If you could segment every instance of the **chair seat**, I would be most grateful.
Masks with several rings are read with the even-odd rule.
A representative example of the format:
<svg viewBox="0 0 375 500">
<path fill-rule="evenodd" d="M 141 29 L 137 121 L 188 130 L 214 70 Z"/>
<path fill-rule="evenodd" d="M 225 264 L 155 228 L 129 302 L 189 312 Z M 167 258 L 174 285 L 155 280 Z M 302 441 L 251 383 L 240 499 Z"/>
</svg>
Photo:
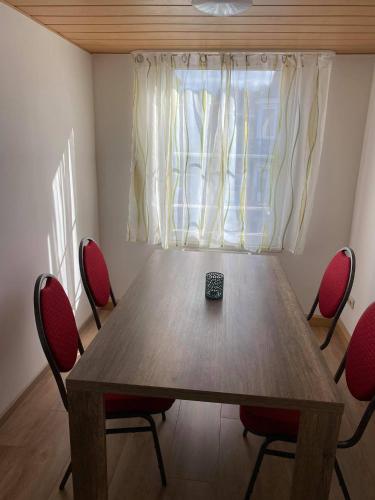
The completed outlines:
<svg viewBox="0 0 375 500">
<path fill-rule="evenodd" d="M 107 417 L 112 414 L 125 413 L 145 413 L 149 414 L 160 413 L 167 411 L 171 407 L 175 399 L 150 397 L 144 397 L 132 395 L 116 394 L 105 394 L 105 408 Z"/>
<path fill-rule="evenodd" d="M 255 434 L 263 436 L 278 435 L 284 435 L 293 438 L 297 436 L 299 423 L 300 412 L 295 410 L 290 410 L 274 408 L 240 406 L 240 419 L 246 429 Z"/>
</svg>

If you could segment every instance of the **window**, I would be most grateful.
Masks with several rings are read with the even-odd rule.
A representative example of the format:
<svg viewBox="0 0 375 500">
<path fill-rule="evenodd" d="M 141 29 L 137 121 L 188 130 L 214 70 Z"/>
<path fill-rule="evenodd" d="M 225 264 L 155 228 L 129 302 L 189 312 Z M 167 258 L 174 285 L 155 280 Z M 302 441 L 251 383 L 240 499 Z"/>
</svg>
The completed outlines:
<svg viewBox="0 0 375 500">
<path fill-rule="evenodd" d="M 173 216 L 178 237 L 185 245 L 189 236 L 184 218 L 184 208 L 189 205 L 189 232 L 194 236 L 194 240 L 199 241 L 199 232 L 204 222 L 201 217 L 214 217 L 217 210 L 216 200 L 210 200 L 203 208 L 204 190 L 213 164 L 220 165 L 220 150 L 216 155 L 209 147 L 204 151 L 204 135 L 209 134 L 207 123 L 220 115 L 221 89 L 227 86 L 226 79 L 230 77 L 231 91 L 234 95 L 228 100 L 228 131 L 229 145 L 227 153 L 227 189 L 223 196 L 223 204 L 225 208 L 224 241 L 225 246 L 235 246 L 238 233 L 243 230 L 244 219 L 251 219 L 251 223 L 244 234 L 244 240 L 259 240 L 262 236 L 262 220 L 269 212 L 270 178 L 269 171 L 275 142 L 279 111 L 279 98 L 276 85 L 271 82 L 280 75 L 275 71 L 233 71 L 230 75 L 224 74 L 219 70 L 176 70 L 177 92 L 184 92 L 178 96 L 178 106 L 175 126 L 180 132 L 179 140 L 174 142 L 172 167 L 173 175 L 173 183 L 176 187 L 173 203 Z M 204 99 L 211 102 L 211 116 L 206 117 L 197 110 L 196 103 Z M 191 113 L 184 113 L 187 106 L 197 112 Z M 222 172 L 218 168 L 213 175 L 219 177 Z M 241 207 L 244 202 L 245 213 L 241 215 Z M 241 110 L 235 109 L 238 103 L 242 104 Z M 185 177 L 180 175 L 181 170 L 185 170 Z M 203 163 L 207 163 L 207 169 L 202 168 Z"/>
<path fill-rule="evenodd" d="M 241 249 L 257 251 L 283 249 L 287 240 L 290 247 L 295 246 L 300 234 L 306 207 L 307 195 L 311 193 L 311 171 L 315 171 L 320 152 L 319 144 L 325 96 L 322 103 L 322 72 L 329 76 L 329 63 L 315 55 L 308 65 L 297 56 L 265 55 L 213 55 L 191 54 L 183 55 L 136 55 L 135 69 L 136 79 L 135 89 L 133 163 L 129 218 L 129 238 L 159 243 L 163 246 Z"/>
</svg>

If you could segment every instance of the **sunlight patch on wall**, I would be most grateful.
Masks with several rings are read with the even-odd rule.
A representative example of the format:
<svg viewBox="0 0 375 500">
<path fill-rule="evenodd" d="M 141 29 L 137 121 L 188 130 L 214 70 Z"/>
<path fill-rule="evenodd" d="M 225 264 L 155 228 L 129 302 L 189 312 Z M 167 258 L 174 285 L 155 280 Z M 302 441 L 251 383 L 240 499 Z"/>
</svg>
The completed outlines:
<svg viewBox="0 0 375 500">
<path fill-rule="evenodd" d="M 58 277 L 67 293 L 71 301 L 74 311 L 77 310 L 82 292 L 82 286 L 79 269 L 78 256 L 79 243 L 78 239 L 77 230 L 76 198 L 75 159 L 74 130 L 72 130 L 52 183 L 54 214 L 52 228 L 52 235 L 48 235 L 47 243 L 48 247 L 50 271 Z"/>
</svg>

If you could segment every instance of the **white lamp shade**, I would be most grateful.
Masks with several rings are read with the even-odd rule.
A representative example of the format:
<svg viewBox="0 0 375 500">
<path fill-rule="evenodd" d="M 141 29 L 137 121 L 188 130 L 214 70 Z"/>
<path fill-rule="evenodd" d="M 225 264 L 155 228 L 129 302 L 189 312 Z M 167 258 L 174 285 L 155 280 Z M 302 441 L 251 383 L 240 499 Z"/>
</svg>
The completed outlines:
<svg viewBox="0 0 375 500">
<path fill-rule="evenodd" d="M 192 0 L 192 5 L 197 9 L 203 13 L 215 16 L 231 16 L 245 12 L 252 4 L 252 0 L 239 0 L 235 1 L 215 0 Z"/>
</svg>

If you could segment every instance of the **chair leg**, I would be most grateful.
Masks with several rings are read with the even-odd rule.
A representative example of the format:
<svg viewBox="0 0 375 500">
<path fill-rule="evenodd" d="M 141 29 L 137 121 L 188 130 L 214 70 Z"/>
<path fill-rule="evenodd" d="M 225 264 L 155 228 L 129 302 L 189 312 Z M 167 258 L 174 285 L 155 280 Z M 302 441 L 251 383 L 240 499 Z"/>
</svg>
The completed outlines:
<svg viewBox="0 0 375 500">
<path fill-rule="evenodd" d="M 162 412 L 162 420 L 165 421 L 166 421 L 166 416 L 165 412 Z"/>
<path fill-rule="evenodd" d="M 249 500 L 254 488 L 257 477 L 261 466 L 265 451 L 266 450 L 269 443 L 269 442 L 266 438 L 259 450 L 257 458 L 252 474 L 247 490 L 245 495 L 244 500 Z"/>
<path fill-rule="evenodd" d="M 345 500 L 351 500 L 341 469 L 338 463 L 337 459 L 335 459 L 335 471 Z"/>
<path fill-rule="evenodd" d="M 72 467 L 71 462 L 70 462 L 67 468 L 60 484 L 59 487 L 60 490 L 64 490 L 66 483 L 69 478 L 70 475 L 72 471 Z"/>
<path fill-rule="evenodd" d="M 320 346 L 320 350 L 324 350 L 329 344 L 332 338 L 338 320 L 339 319 L 335 317 L 326 335 L 325 339 L 321 345 Z"/>
<path fill-rule="evenodd" d="M 163 486 L 166 486 L 167 484 L 164 466 L 158 436 L 156 428 L 155 423 L 152 417 L 150 415 L 150 420 L 149 420 L 151 427 L 152 434 L 153 434 L 155 449 L 157 457 L 158 465 L 160 470 L 161 480 Z"/>
<path fill-rule="evenodd" d="M 244 428 L 243 433 L 243 437 L 246 438 L 248 431 L 246 428 Z"/>
</svg>

